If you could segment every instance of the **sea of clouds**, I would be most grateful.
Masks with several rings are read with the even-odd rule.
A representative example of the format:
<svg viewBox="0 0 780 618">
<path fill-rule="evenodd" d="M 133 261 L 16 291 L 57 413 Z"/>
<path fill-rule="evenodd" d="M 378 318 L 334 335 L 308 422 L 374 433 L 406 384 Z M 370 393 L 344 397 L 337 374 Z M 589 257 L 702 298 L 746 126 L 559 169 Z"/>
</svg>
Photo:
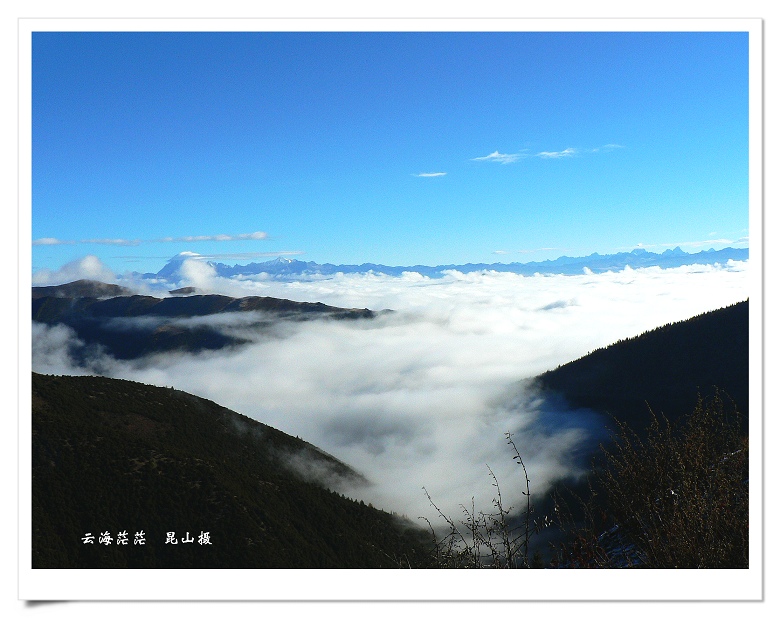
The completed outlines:
<svg viewBox="0 0 780 618">
<path fill-rule="evenodd" d="M 205 291 L 239 296 L 256 295 L 326 303 L 333 306 L 393 310 L 372 320 L 314 320 L 254 330 L 243 315 L 213 321 L 216 327 L 246 336 L 253 342 L 235 350 L 192 354 L 163 354 L 132 361 L 117 361 L 94 350 L 86 366 L 76 367 L 71 360 L 73 350 L 83 346 L 67 328 L 33 325 L 33 370 L 45 373 L 95 373 L 186 390 L 311 442 L 357 469 L 371 481 L 371 486 L 348 490 L 349 495 L 416 519 L 421 516 L 437 519 L 423 486 L 444 512 L 457 517 L 473 497 L 478 510 L 490 511 L 495 492 L 487 465 L 500 481 L 504 504 L 520 505 L 525 484 L 504 434 L 510 432 L 527 466 L 533 492 L 540 493 L 557 479 L 579 475 L 587 466 L 575 455 L 604 437 L 605 420 L 585 410 L 568 410 L 559 402 L 542 399 L 523 381 L 628 336 L 748 299 L 748 262 L 666 269 L 652 268 L 598 274 L 529 276 L 491 272 L 464 274 L 454 271 L 434 280 L 411 272 L 399 277 L 379 275 L 341 275 L 309 281 L 284 282 L 265 278 L 222 279 L 205 262 L 186 262 L 179 285 L 192 285 Z M 105 275 L 101 266 L 91 261 L 90 268 Z"/>
</svg>

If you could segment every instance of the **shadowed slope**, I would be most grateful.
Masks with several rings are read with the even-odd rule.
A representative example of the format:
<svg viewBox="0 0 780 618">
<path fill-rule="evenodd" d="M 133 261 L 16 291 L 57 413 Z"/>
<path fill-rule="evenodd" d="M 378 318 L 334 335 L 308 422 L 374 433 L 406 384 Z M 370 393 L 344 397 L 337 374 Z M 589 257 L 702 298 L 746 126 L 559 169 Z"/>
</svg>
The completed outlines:
<svg viewBox="0 0 780 618">
<path fill-rule="evenodd" d="M 666 325 L 633 338 L 620 341 L 539 376 L 537 380 L 540 387 L 563 394 L 571 405 L 608 413 L 638 430 L 644 428 L 648 421 L 647 406 L 673 420 L 693 409 L 697 402 L 697 392 L 706 397 L 713 395 L 716 386 L 722 395 L 731 398 L 744 416 L 745 431 L 747 427 L 749 368 L 748 327 L 749 301 L 743 302 L 697 316 L 685 321 Z"/>
<path fill-rule="evenodd" d="M 422 530 L 394 516 L 346 498 L 332 490 L 367 482 L 360 474 L 316 447 L 208 401 L 177 390 L 106 378 L 33 375 L 32 412 L 33 438 L 33 568 L 129 568 L 367 568 L 425 564 Z M 209 532 L 211 545 L 197 543 L 200 533 Z M 108 531 L 114 543 L 99 544 L 98 537 Z M 146 545 L 134 545 L 136 532 L 144 532 Z M 115 544 L 120 532 L 127 532 L 128 545 Z M 164 542 L 171 531 L 180 542 L 174 545 Z M 92 545 L 81 540 L 88 532 L 95 536 Z M 197 542 L 184 544 L 187 532 Z"/>
</svg>

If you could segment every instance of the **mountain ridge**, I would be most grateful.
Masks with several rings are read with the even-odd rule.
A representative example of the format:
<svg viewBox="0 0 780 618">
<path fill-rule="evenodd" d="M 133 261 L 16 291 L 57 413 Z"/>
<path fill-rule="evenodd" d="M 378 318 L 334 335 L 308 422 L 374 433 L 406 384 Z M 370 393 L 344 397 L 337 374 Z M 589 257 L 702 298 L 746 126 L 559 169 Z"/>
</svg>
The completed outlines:
<svg viewBox="0 0 780 618">
<path fill-rule="evenodd" d="M 749 403 L 749 299 L 723 308 L 703 313 L 683 321 L 671 323 L 619 341 L 537 376 L 532 381 L 543 392 L 553 392 L 564 396 L 570 405 L 608 414 L 639 431 L 644 430 L 650 419 L 648 408 L 672 421 L 694 409 L 698 396 L 712 397 L 717 389 L 721 395 L 733 401 L 742 417 L 742 429 L 747 432 Z"/>
<path fill-rule="evenodd" d="M 630 251 L 604 255 L 596 253 L 581 257 L 562 256 L 556 259 L 537 262 L 483 263 L 451 264 L 432 266 L 418 264 L 410 266 L 391 266 L 373 263 L 335 265 L 330 263 L 319 264 L 313 261 L 304 261 L 281 257 L 264 262 L 230 265 L 210 260 L 205 260 L 219 277 L 228 277 L 264 275 L 283 280 L 311 277 L 333 276 L 337 274 L 380 274 L 399 276 L 406 272 L 413 272 L 433 278 L 442 277 L 448 271 L 467 273 L 486 271 L 507 272 L 524 275 L 545 274 L 582 274 L 587 269 L 594 273 L 622 270 L 626 267 L 639 268 L 656 266 L 667 268 L 698 264 L 704 265 L 723 264 L 730 260 L 741 261 L 749 259 L 749 248 L 738 248 L 710 249 L 691 254 L 687 253 L 678 246 L 660 253 L 653 253 L 641 248 Z M 183 252 L 173 257 L 159 272 L 140 275 L 146 279 L 164 279 L 174 283 L 184 278 L 179 268 L 188 259 L 204 260 L 203 256 L 190 252 Z"/>
<path fill-rule="evenodd" d="M 213 402 L 182 391 L 111 378 L 88 376 L 57 376 L 32 374 L 32 568 L 397 568 L 403 559 L 416 566 L 427 566 L 426 532 L 394 515 L 340 495 L 344 488 L 367 483 L 360 473 L 316 447 Z M 185 533 L 196 538 L 205 531 L 209 534 L 210 544 L 180 542 Z M 146 544 L 134 544 L 136 533 L 145 535 Z M 105 532 L 112 541 L 105 545 L 96 539 Z M 116 542 L 123 532 L 129 542 L 123 546 Z M 175 533 L 176 544 L 168 544 L 166 536 Z M 93 543 L 83 542 L 91 534 Z"/>
<path fill-rule="evenodd" d="M 79 293 L 112 290 L 121 292 L 127 288 L 83 280 L 60 286 L 32 288 L 32 321 L 52 326 L 60 324 L 75 330 L 76 335 L 88 345 L 81 353 L 88 354 L 90 345 L 95 344 L 102 346 L 117 359 L 133 359 L 152 352 L 217 350 L 246 343 L 245 339 L 223 330 L 212 324 L 188 322 L 189 318 L 220 315 L 254 314 L 252 324 L 257 332 L 267 330 L 280 321 L 303 321 L 315 319 L 351 320 L 373 319 L 381 313 L 366 309 L 350 309 L 331 306 L 316 302 L 301 302 L 271 297 L 249 296 L 237 298 L 218 294 L 205 294 L 173 295 L 163 298 L 132 293 L 103 298 L 92 296 L 79 296 Z"/>
<path fill-rule="evenodd" d="M 110 284 L 95 280 L 87 279 L 80 279 L 78 280 L 59 285 L 45 286 L 32 286 L 32 298 L 35 299 L 50 296 L 58 298 L 74 298 L 89 297 L 99 299 L 120 296 L 131 296 L 137 293 L 126 287 L 114 284 Z"/>
</svg>

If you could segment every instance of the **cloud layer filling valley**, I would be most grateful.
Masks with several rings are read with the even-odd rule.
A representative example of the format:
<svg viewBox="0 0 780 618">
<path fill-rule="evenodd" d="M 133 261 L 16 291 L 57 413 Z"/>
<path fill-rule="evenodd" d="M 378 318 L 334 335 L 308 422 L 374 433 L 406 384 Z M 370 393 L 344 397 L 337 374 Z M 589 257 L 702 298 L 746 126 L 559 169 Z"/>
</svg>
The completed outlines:
<svg viewBox="0 0 780 618">
<path fill-rule="evenodd" d="M 561 410 L 561 424 L 540 423 L 540 416 L 549 404 L 522 390 L 521 381 L 626 337 L 748 298 L 748 264 L 739 262 L 722 267 L 694 266 L 664 270 L 653 268 L 614 273 L 525 277 L 509 273 L 450 273 L 438 280 L 411 273 L 398 277 L 375 275 L 342 275 L 315 281 L 289 283 L 263 279 L 217 279 L 205 263 L 192 263 L 185 283 L 205 290 L 237 296 L 254 295 L 322 302 L 334 306 L 395 310 L 372 320 L 342 321 L 317 320 L 280 326 L 275 332 L 246 330 L 245 315 L 234 321 L 222 320 L 218 327 L 243 333 L 254 342 L 230 352 L 158 355 L 133 362 L 119 362 L 94 353 L 91 369 L 109 376 L 174 387 L 197 394 L 319 446 L 361 471 L 374 484 L 352 491 L 352 496 L 411 517 L 436 517 L 421 488 L 425 487 L 443 511 L 456 516 L 473 495 L 478 510 L 489 510 L 494 492 L 486 465 L 496 474 L 506 503 L 520 504 L 524 485 L 503 434 L 510 431 L 527 464 L 533 492 L 540 492 L 557 478 L 579 473 L 570 455 L 604 425 L 597 416 Z M 33 330 L 33 369 L 46 373 L 86 373 L 68 362 L 67 346 L 78 345 L 63 327 L 46 328 L 36 324 Z"/>
</svg>

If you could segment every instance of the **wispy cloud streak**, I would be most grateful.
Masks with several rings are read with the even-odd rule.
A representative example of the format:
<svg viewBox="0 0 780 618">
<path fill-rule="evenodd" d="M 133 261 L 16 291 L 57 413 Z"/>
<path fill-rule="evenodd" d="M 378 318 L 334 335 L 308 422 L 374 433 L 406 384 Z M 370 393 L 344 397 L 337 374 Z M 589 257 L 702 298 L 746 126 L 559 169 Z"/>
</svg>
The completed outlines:
<svg viewBox="0 0 780 618">
<path fill-rule="evenodd" d="M 425 178 L 438 177 L 444 176 L 448 173 L 444 172 L 423 172 L 425 173 L 421 173 L 413 174 L 413 176 L 421 178 Z"/>
<path fill-rule="evenodd" d="M 495 162 L 504 164 L 513 163 L 527 157 L 532 156 L 544 159 L 553 159 L 568 158 L 576 156 L 582 153 L 590 153 L 609 152 L 623 147 L 622 145 L 611 143 L 598 147 L 584 150 L 579 148 L 570 147 L 557 151 L 543 151 L 530 155 L 524 152 L 508 154 L 495 151 L 488 155 L 470 159 L 473 161 L 480 161 Z"/>
<path fill-rule="evenodd" d="M 231 235 L 226 234 L 208 235 L 198 235 L 178 237 L 167 237 L 148 240 L 112 238 L 102 239 L 98 238 L 74 240 L 64 240 L 53 237 L 43 237 L 32 241 L 33 246 L 48 246 L 82 244 L 90 244 L 124 246 L 137 246 L 144 243 L 198 242 L 215 242 L 261 240 L 268 240 L 267 232 L 258 231 L 256 232 Z"/>
<path fill-rule="evenodd" d="M 571 157 L 577 154 L 577 149 L 573 148 L 567 148 L 561 151 L 545 151 L 537 153 L 536 157 L 547 158 L 560 158 Z"/>
<path fill-rule="evenodd" d="M 97 244 L 102 245 L 125 246 L 136 246 L 140 245 L 142 241 L 136 239 L 132 240 L 124 239 L 110 239 L 88 239 L 77 241 L 81 244 Z"/>
<path fill-rule="evenodd" d="M 495 162 L 503 164 L 513 163 L 526 156 L 528 156 L 522 153 L 515 153 L 511 154 L 501 153 L 499 151 L 495 151 L 488 155 L 471 159 L 473 161 L 482 161 Z"/>
<path fill-rule="evenodd" d="M 61 240 L 56 238 L 50 237 L 46 237 L 33 240 L 32 243 L 35 246 L 47 246 L 66 245 L 70 245 L 75 244 L 75 241 L 71 241 Z"/>
<path fill-rule="evenodd" d="M 274 252 L 254 252 L 232 253 L 219 253 L 199 254 L 193 255 L 192 259 L 205 260 L 248 260 L 258 258 L 269 258 L 291 256 L 302 255 L 304 251 L 278 251 Z"/>
<path fill-rule="evenodd" d="M 256 232 L 234 235 L 221 234 L 213 235 L 204 235 L 177 237 L 167 237 L 156 240 L 152 242 L 195 242 L 212 241 L 221 242 L 247 240 L 266 240 L 268 237 L 267 233 L 260 231 Z"/>
<path fill-rule="evenodd" d="M 610 152 L 615 150 L 624 148 L 624 146 L 619 144 L 610 143 L 593 149 L 590 151 L 595 153 L 600 152 Z"/>
</svg>

